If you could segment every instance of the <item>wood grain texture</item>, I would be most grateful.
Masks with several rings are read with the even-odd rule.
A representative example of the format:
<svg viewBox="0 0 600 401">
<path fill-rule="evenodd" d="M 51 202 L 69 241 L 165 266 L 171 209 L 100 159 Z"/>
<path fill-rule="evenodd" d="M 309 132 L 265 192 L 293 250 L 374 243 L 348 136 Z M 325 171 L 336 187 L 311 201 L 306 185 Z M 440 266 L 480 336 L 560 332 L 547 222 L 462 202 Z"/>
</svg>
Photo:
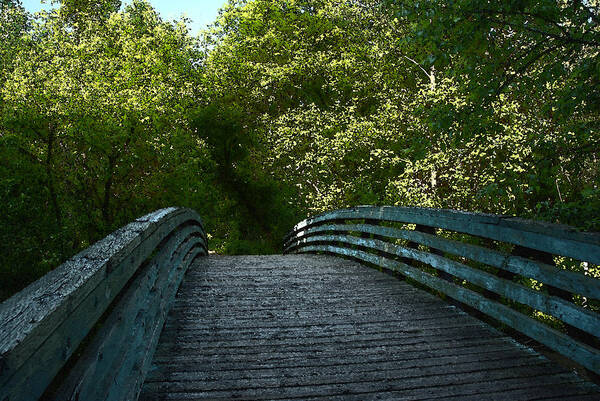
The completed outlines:
<svg viewBox="0 0 600 401">
<path fill-rule="evenodd" d="M 598 264 L 600 260 L 600 234 L 578 232 L 571 227 L 494 215 L 422 208 L 360 206 L 323 213 L 298 223 L 286 237 L 284 243 L 284 252 L 325 252 L 359 259 L 397 272 L 482 312 L 531 337 L 595 372 L 600 374 L 600 351 L 598 344 L 600 329 L 600 315 L 592 309 L 575 305 L 573 294 L 600 300 L 600 280 L 579 272 L 564 270 L 552 265 L 554 256 L 564 256 L 588 263 Z M 494 247 L 493 240 L 514 244 L 513 254 L 436 236 L 436 228 L 483 238 L 486 246 Z M 556 318 L 566 327 L 565 334 L 530 318 L 529 311 L 538 311 Z M 384 226 L 381 222 L 416 224 L 415 230 Z M 542 290 L 523 285 L 516 280 L 531 279 L 543 284 Z"/>
<path fill-rule="evenodd" d="M 61 387 L 52 398 L 58 400 L 101 400 L 135 400 L 146 372 L 167 313 L 173 301 L 175 293 L 185 272 L 195 256 L 207 254 L 200 245 L 203 241 L 199 238 L 191 235 L 199 233 L 199 227 L 191 226 L 180 231 L 161 247 L 157 255 L 139 273 L 115 308 L 103 323 L 93 342 L 87 346 Z"/>
<path fill-rule="evenodd" d="M 537 261 L 482 247 L 412 230 L 402 230 L 390 227 L 361 224 L 323 224 L 305 229 L 297 233 L 297 237 L 290 237 L 285 245 L 288 252 L 292 251 L 300 245 L 300 239 L 328 232 L 335 233 L 345 233 L 354 232 L 371 234 L 392 239 L 402 239 L 433 248 L 450 254 L 459 256 L 536 280 L 573 293 L 596 299 L 600 298 L 600 280 L 583 274 L 557 268 Z"/>
<path fill-rule="evenodd" d="M 497 240 L 553 254 L 565 256 L 595 264 L 600 264 L 600 234 L 578 232 L 572 227 L 522 219 L 516 217 L 438 209 L 406 207 L 378 206 L 359 206 L 351 208 L 332 211 L 307 219 L 297 224 L 287 236 L 286 241 L 293 236 L 300 236 L 299 232 L 314 225 L 332 221 L 364 219 L 417 224 L 444 229 Z"/>
<path fill-rule="evenodd" d="M 0 305 L 0 393 L 5 401 L 31 400 L 39 397 L 129 280 L 135 275 L 139 267 L 173 231 L 192 223 L 201 226 L 201 220 L 195 212 L 188 209 L 166 208 L 142 217 L 109 235 L 49 273 Z M 206 239 L 205 230 L 200 229 L 199 234 L 204 244 Z"/>
<path fill-rule="evenodd" d="M 339 243 L 347 247 L 355 245 L 418 261 L 429 265 L 437 269 L 491 291 L 512 300 L 553 316 L 586 332 L 593 336 L 600 336 L 600 316 L 596 313 L 555 296 L 551 296 L 516 283 L 495 276 L 482 270 L 476 269 L 463 264 L 432 253 L 411 249 L 398 245 L 375 239 L 360 238 L 348 235 L 341 235 L 318 235 L 304 238 L 299 241 L 302 245 L 322 242 Z"/>
<path fill-rule="evenodd" d="M 576 341 L 565 334 L 551 328 L 505 305 L 491 300 L 478 293 L 461 286 L 453 284 L 404 263 L 359 250 L 330 245 L 309 245 L 303 248 L 303 252 L 316 252 L 323 251 L 335 254 L 348 256 L 398 272 L 430 288 L 434 289 L 486 314 L 526 335 L 575 361 L 594 372 L 600 372 L 600 353 L 597 349 Z"/>
<path fill-rule="evenodd" d="M 551 398 L 553 394 L 584 399 L 600 397 L 600 389 L 550 362 L 543 357 L 436 297 L 390 276 L 352 261 L 324 255 L 219 257 L 211 256 L 195 263 L 187 272 L 162 332 L 140 400 L 323 399 L 342 400 L 464 398 L 507 399 L 536 399 Z"/>
</svg>

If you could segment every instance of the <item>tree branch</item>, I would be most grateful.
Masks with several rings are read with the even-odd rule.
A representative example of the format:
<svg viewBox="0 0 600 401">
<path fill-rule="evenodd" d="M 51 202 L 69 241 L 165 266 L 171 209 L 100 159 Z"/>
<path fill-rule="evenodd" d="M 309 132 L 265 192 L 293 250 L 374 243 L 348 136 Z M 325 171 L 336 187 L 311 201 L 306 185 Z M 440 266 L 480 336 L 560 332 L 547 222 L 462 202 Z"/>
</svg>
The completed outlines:
<svg viewBox="0 0 600 401">
<path fill-rule="evenodd" d="M 515 12 L 497 10 L 485 9 L 475 10 L 475 13 L 493 15 L 499 14 L 505 16 L 525 16 L 535 18 L 545 22 L 553 25 L 562 31 L 565 35 L 569 35 L 568 31 L 556 21 L 550 19 L 545 17 L 538 14 L 526 12 L 519 12 L 513 11 Z"/>
<path fill-rule="evenodd" d="M 594 21 L 596 25 L 600 25 L 600 20 L 599 16 L 595 13 L 587 6 L 580 0 L 574 0 L 574 4 L 578 5 L 580 7 L 587 13 L 589 18 L 593 21 Z"/>
<path fill-rule="evenodd" d="M 522 29 L 530 32 L 539 34 L 548 37 L 563 41 L 565 43 L 572 43 L 588 45 L 593 46 L 600 46 L 600 42 L 586 40 L 575 38 L 569 35 L 565 36 L 552 33 L 534 28 L 524 26 L 520 26 L 509 22 L 493 18 L 488 18 L 489 21 L 508 26 L 515 29 Z"/>
<path fill-rule="evenodd" d="M 517 75 L 521 74 L 534 63 L 546 55 L 559 48 L 561 46 L 557 44 L 557 45 L 552 46 L 539 53 L 533 57 L 523 65 L 512 75 L 505 80 L 496 91 L 496 96 L 502 92 L 509 84 L 513 82 Z"/>
</svg>

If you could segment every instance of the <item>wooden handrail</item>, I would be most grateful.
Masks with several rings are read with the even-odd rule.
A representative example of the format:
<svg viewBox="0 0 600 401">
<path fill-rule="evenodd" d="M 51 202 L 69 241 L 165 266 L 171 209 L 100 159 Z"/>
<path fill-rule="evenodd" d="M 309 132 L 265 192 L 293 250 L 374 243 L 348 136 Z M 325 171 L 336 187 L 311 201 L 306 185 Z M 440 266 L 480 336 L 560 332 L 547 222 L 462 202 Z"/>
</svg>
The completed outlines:
<svg viewBox="0 0 600 401">
<path fill-rule="evenodd" d="M 596 265 L 600 264 L 600 235 L 593 233 L 581 233 L 570 227 L 519 219 L 514 217 L 420 208 L 361 206 L 328 212 L 307 219 L 297 224 L 284 239 L 284 253 L 324 252 L 352 258 L 394 271 L 480 311 L 579 363 L 595 373 L 600 373 L 600 351 L 598 347 L 600 332 L 600 315 L 591 309 L 573 303 L 573 295 L 600 300 L 600 280 L 581 273 L 559 268 L 552 263 L 555 256 L 568 257 L 580 262 Z M 436 230 L 447 234 L 454 233 L 467 234 L 473 239 L 488 239 L 473 242 L 490 243 L 495 240 L 515 247 L 512 253 L 446 237 L 453 235 L 435 235 Z M 564 323 L 566 334 L 529 316 L 522 310 L 528 308 L 550 315 Z M 533 279 L 543 284 L 548 291 L 531 288 L 518 282 L 517 278 Z M 397 223 L 416 226 L 416 230 L 392 226 Z M 515 303 L 524 306 L 514 308 Z"/>
<path fill-rule="evenodd" d="M 43 395 L 57 399 L 136 399 L 150 363 L 155 344 L 176 291 L 187 268 L 198 255 L 207 255 L 207 240 L 201 219 L 194 210 L 179 208 L 165 208 L 142 217 L 109 235 L 67 261 L 0 305 L 0 393 L 3 401 L 35 400 Z"/>
</svg>

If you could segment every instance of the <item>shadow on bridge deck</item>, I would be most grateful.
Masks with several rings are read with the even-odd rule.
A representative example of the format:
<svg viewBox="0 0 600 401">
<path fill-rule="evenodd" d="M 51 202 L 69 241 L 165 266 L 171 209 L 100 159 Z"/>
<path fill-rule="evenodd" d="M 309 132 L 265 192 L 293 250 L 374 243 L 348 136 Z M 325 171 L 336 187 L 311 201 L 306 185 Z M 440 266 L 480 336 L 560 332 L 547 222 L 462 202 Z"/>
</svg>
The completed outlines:
<svg viewBox="0 0 600 401">
<path fill-rule="evenodd" d="M 354 262 L 330 256 L 303 255 L 273 256 L 208 257 L 199 259 L 187 272 L 165 324 L 153 362 L 142 391 L 141 400 L 180 399 L 312 399 L 345 400 L 395 399 L 518 400 L 548 399 L 600 400 L 600 389 L 487 325 L 432 295 L 387 275 Z"/>
</svg>

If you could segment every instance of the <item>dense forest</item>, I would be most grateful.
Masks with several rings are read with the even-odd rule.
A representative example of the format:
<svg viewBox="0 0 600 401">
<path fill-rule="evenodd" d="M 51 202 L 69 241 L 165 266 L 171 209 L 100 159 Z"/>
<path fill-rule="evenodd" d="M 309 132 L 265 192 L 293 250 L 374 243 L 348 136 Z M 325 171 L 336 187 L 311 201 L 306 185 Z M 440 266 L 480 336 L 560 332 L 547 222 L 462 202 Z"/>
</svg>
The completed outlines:
<svg viewBox="0 0 600 401">
<path fill-rule="evenodd" d="M 300 219 L 320 211 L 359 204 L 381 204 L 445 208 L 515 215 L 571 225 L 581 229 L 600 231 L 600 2 L 596 0 L 530 0 L 516 1 L 458 0 L 451 2 L 408 0 L 229 0 L 214 23 L 195 38 L 182 20 L 165 22 L 147 1 L 135 0 L 123 6 L 119 0 L 61 0 L 56 9 L 31 15 L 18 0 L 0 0 L 0 202 L 3 214 L 0 229 L 0 300 L 13 293 L 109 232 L 154 209 L 175 205 L 194 208 L 204 217 L 213 250 L 223 253 L 280 253 L 282 236 Z"/>
</svg>

